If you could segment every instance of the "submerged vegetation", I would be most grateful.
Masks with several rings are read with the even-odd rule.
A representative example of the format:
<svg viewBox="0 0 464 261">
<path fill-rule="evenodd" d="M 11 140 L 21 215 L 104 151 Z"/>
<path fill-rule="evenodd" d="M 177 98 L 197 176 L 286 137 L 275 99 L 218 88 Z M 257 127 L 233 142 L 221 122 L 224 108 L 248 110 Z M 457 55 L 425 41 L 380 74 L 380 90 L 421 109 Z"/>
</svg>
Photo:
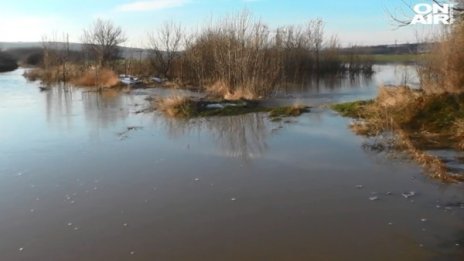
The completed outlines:
<svg viewBox="0 0 464 261">
<path fill-rule="evenodd" d="M 304 113 L 306 113 L 310 111 L 310 107 L 298 104 L 294 105 L 288 106 L 274 108 L 270 110 L 269 115 L 274 121 L 279 120 L 285 117 L 295 117 L 299 116 Z"/>
<path fill-rule="evenodd" d="M 357 118 L 361 118 L 362 116 L 360 114 L 365 106 L 372 103 L 372 101 L 353 101 L 355 102 L 351 102 L 336 104 L 335 104 L 331 107 L 338 112 L 343 116 Z"/>
<path fill-rule="evenodd" d="M 261 102 L 253 100 L 210 100 L 196 99 L 179 96 L 172 96 L 163 98 L 154 101 L 154 107 L 169 117 L 180 118 L 210 117 L 213 116 L 229 116 L 240 115 L 249 113 L 264 112 L 268 112 L 271 119 L 276 120 L 286 117 L 295 117 L 309 111 L 309 107 L 301 105 L 297 105 L 278 107 L 271 107 L 263 105 Z"/>
</svg>

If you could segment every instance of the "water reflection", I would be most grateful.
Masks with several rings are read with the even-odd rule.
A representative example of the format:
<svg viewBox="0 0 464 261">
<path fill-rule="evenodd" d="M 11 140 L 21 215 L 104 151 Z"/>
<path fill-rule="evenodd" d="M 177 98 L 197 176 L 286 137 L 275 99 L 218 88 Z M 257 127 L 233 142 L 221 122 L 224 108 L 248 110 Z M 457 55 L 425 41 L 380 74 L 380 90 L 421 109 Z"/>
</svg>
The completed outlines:
<svg viewBox="0 0 464 261">
<path fill-rule="evenodd" d="M 134 109 L 139 103 L 143 103 L 143 96 L 128 95 L 118 90 L 105 90 L 100 92 L 89 89 L 85 89 L 69 86 L 55 86 L 52 89 L 43 93 L 45 101 L 45 113 L 48 124 L 60 129 L 65 129 L 70 130 L 79 125 L 85 123 L 89 127 L 92 132 L 98 133 L 99 130 L 113 126 L 127 118 Z M 78 117 L 83 117 L 83 121 Z"/>
<path fill-rule="evenodd" d="M 67 128 L 68 129 L 72 128 L 72 122 L 73 108 L 72 104 L 73 96 L 72 88 L 64 86 L 57 86 L 56 88 L 52 88 L 45 93 L 46 118 L 47 122 L 58 126 Z M 65 115 L 65 117 L 61 116 Z"/>
<path fill-rule="evenodd" d="M 266 141 L 270 135 L 271 131 L 271 127 L 266 115 L 261 113 L 255 113 L 251 114 L 229 117 L 215 117 L 207 119 L 187 120 L 181 120 L 163 117 L 154 118 L 160 120 L 165 127 L 166 132 L 171 139 L 174 139 L 194 133 L 207 133 L 212 138 L 219 148 L 222 155 L 239 159 L 246 162 L 252 159 L 261 157 L 267 149 L 267 145 Z"/>
<path fill-rule="evenodd" d="M 131 97 L 123 94 L 116 90 L 107 90 L 102 92 L 91 92 L 87 91 L 82 93 L 82 100 L 85 118 L 89 122 L 95 127 L 99 129 L 102 128 L 107 128 L 120 120 L 125 118 L 130 114 L 129 108 L 133 103 Z"/>
<path fill-rule="evenodd" d="M 361 74 L 329 75 L 312 79 L 303 83 L 284 86 L 283 91 L 277 93 L 277 96 L 289 96 L 293 95 L 300 96 L 331 93 L 332 94 L 345 92 L 364 93 L 373 97 L 375 94 L 378 86 L 383 85 L 393 85 L 406 84 L 415 87 L 419 84 L 416 67 L 412 65 L 374 65 L 372 69 L 376 72 L 373 74 Z"/>
<path fill-rule="evenodd" d="M 143 108 L 148 103 L 143 99 L 148 95 L 156 95 L 163 96 L 172 94 L 172 90 L 156 89 L 135 90 L 129 95 L 117 90 L 107 90 L 100 92 L 69 86 L 57 86 L 49 91 L 43 93 L 46 119 L 49 125 L 59 129 L 69 130 L 85 126 L 90 131 L 91 136 L 98 137 L 101 130 L 123 123 L 133 112 Z M 303 84 L 286 86 L 283 92 L 276 95 L 284 100 L 275 99 L 276 103 L 298 102 L 310 105 L 317 105 L 322 103 L 371 98 L 375 96 L 379 85 L 384 84 L 400 84 L 406 82 L 411 83 L 417 79 L 414 66 L 394 65 L 374 66 L 375 74 L 371 75 L 351 75 L 315 78 Z M 224 155 L 245 160 L 261 156 L 266 149 L 266 140 L 270 132 L 261 114 L 251 114 L 237 117 L 214 118 L 206 120 L 184 121 L 160 118 L 156 116 L 157 120 L 163 121 L 169 135 L 174 139 L 187 134 L 195 130 L 200 133 L 205 131 L 211 134 Z"/>
</svg>

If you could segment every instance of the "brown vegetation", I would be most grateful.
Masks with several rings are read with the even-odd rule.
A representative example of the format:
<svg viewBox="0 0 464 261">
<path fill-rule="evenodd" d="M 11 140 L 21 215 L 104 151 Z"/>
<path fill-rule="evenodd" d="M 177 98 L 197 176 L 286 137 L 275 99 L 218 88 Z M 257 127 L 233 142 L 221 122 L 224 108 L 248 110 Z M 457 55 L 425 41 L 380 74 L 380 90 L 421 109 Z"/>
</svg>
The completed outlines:
<svg viewBox="0 0 464 261">
<path fill-rule="evenodd" d="M 361 74 L 360 68 L 366 67 L 371 68 L 370 64 L 355 66 L 359 61 L 354 60 L 347 65 L 342 60 L 338 52 L 339 48 L 337 39 L 333 36 L 329 41 L 324 41 L 324 23 L 320 20 L 312 20 L 303 26 L 285 26 L 274 30 L 262 22 L 253 18 L 246 10 L 237 15 L 224 18 L 217 24 L 208 26 L 199 32 L 186 37 L 182 35 L 180 27 L 171 23 L 164 26 L 157 38 L 152 36 L 150 41 L 153 47 L 155 70 L 161 75 L 167 76 L 171 79 L 178 79 L 182 82 L 189 85 L 198 86 L 213 95 L 222 95 L 222 98 L 233 99 L 266 97 L 274 94 L 277 88 L 282 87 L 290 83 L 302 83 L 318 77 L 322 74 L 338 74 L 353 70 Z M 184 52 L 176 52 L 179 45 L 179 39 L 183 39 Z M 164 53 L 160 53 L 160 46 L 164 49 Z"/>
<path fill-rule="evenodd" d="M 456 146 L 461 150 L 464 150 L 464 119 L 457 119 L 454 123 L 453 129 L 454 135 L 454 139 L 456 140 L 457 144 Z"/>
<path fill-rule="evenodd" d="M 459 11 L 456 21 L 436 40 L 430 53 L 426 54 L 422 63 L 419 67 L 419 75 L 421 83 L 421 91 L 416 91 L 404 86 L 380 88 L 378 97 L 374 101 L 349 103 L 334 105 L 333 108 L 346 116 L 354 117 L 358 119 L 351 127 L 356 133 L 364 135 L 378 135 L 382 133 L 392 131 L 395 135 L 397 147 L 407 152 L 418 162 L 430 170 L 434 177 L 449 181 L 464 180 L 464 176 L 451 173 L 443 162 L 438 157 L 428 154 L 425 149 L 443 148 L 464 149 L 464 18 L 464 9 L 454 9 Z"/>
<path fill-rule="evenodd" d="M 78 86 L 89 87 L 102 87 L 104 88 L 113 87 L 119 84 L 119 80 L 116 74 L 112 70 L 108 69 L 97 69 L 93 68 L 86 69 L 81 66 L 78 66 L 73 64 L 69 64 L 66 68 L 66 74 L 67 76 L 66 81 Z M 63 82 L 63 67 L 59 66 L 54 66 L 46 69 L 42 68 L 36 68 L 28 70 L 23 75 L 29 80 L 33 81 L 37 80 L 41 80 L 43 84 L 48 85 L 54 83 Z"/>
<path fill-rule="evenodd" d="M 153 100 L 153 107 L 157 109 L 169 117 L 176 118 L 190 118 L 201 117 L 224 116 L 231 116 L 261 112 L 268 112 L 272 121 L 280 120 L 287 117 L 295 117 L 310 111 L 309 106 L 297 105 L 278 107 L 269 107 L 262 104 L 261 102 L 252 100 L 226 100 L 222 99 L 214 100 L 196 99 L 178 95 L 175 95 Z"/>
<path fill-rule="evenodd" d="M 82 52 L 71 51 L 68 37 L 65 33 L 61 39 L 55 35 L 51 37 L 44 36 L 42 42 L 42 55 L 36 58 L 41 60 L 38 67 L 26 72 L 25 75 L 29 80 L 41 80 L 44 84 L 49 85 L 61 82 L 65 83 L 69 82 L 76 85 L 83 86 L 91 86 L 100 88 L 105 87 L 111 87 L 117 85 L 119 82 L 117 75 L 110 67 L 110 63 L 118 57 L 119 49 L 118 45 L 124 42 L 125 38 L 120 27 L 115 26 L 109 21 L 97 20 L 89 29 L 85 30 L 82 39 L 84 43 L 84 47 Z"/>
<path fill-rule="evenodd" d="M 464 91 L 464 19 L 456 21 L 454 25 L 447 31 L 443 32 L 441 36 L 437 39 L 437 43 L 433 47 L 430 53 L 425 56 L 424 62 L 419 71 L 422 88 L 428 93 L 442 93 L 446 92 L 451 93 L 460 93 Z"/>
<path fill-rule="evenodd" d="M 97 71 L 94 69 L 90 69 L 86 71 L 79 77 L 71 80 L 72 83 L 78 86 L 95 87 L 100 87 L 107 88 L 112 87 L 118 85 L 119 81 L 118 77 L 114 71 L 108 69 L 104 69 Z"/>
<path fill-rule="evenodd" d="M 374 136 L 391 131 L 395 134 L 395 140 L 397 147 L 409 153 L 415 160 L 429 169 L 433 176 L 445 180 L 462 180 L 463 176 L 448 173 L 445 164 L 436 157 L 427 153 L 424 149 L 437 148 L 450 148 L 461 149 L 464 142 L 464 94 L 428 94 L 402 86 L 400 87 L 382 87 L 379 92 L 379 96 L 374 101 L 366 102 L 356 102 L 336 105 L 332 107 L 344 115 L 359 119 L 350 126 L 358 134 L 363 135 Z"/>
<path fill-rule="evenodd" d="M 157 100 L 157 104 L 156 105 L 157 109 L 161 111 L 170 117 L 187 117 L 191 114 L 192 108 L 192 102 L 186 97 L 184 97 L 179 95 L 175 95 L 173 96 L 167 97 Z"/>
<path fill-rule="evenodd" d="M 73 82 L 89 84 L 92 80 L 89 72 L 76 78 L 69 70 L 72 64 L 81 67 L 81 73 L 95 67 L 98 80 L 98 71 L 110 68 L 122 74 L 133 74 L 146 79 L 155 75 L 172 83 L 177 87 L 196 87 L 213 96 L 231 100 L 248 99 L 256 99 L 272 95 L 285 86 L 309 82 L 323 74 L 337 75 L 346 72 L 355 73 L 372 72 L 370 63 L 359 59 L 352 59 L 347 63 L 339 53 L 339 46 L 336 36 L 328 39 L 324 36 L 324 24 L 321 19 L 313 20 L 301 26 L 291 25 L 274 29 L 251 16 L 246 10 L 239 14 L 221 19 L 217 24 L 212 24 L 195 33 L 187 36 L 180 25 L 173 23 L 167 23 L 155 34 L 149 36 L 149 54 L 142 56 L 144 50 L 140 50 L 138 57 L 132 57 L 122 60 L 118 58 L 119 45 L 126 40 L 122 29 L 108 21 L 98 20 L 83 32 L 82 40 L 84 44 L 82 55 L 83 59 L 79 61 L 71 61 L 69 46 L 66 34 L 62 41 L 43 39 L 43 73 L 36 73 L 45 83 L 66 82 L 73 78 Z M 106 81 L 101 85 L 113 85 Z M 74 80 L 82 77 L 79 81 Z"/>
</svg>

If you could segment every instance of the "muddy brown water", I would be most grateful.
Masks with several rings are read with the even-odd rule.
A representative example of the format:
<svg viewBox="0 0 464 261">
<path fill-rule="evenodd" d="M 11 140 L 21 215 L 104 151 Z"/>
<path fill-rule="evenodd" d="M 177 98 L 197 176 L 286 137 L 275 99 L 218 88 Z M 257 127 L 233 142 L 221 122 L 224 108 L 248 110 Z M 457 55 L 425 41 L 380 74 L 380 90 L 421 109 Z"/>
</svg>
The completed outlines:
<svg viewBox="0 0 464 261">
<path fill-rule="evenodd" d="M 184 121 L 167 119 L 156 113 L 134 113 L 144 107 L 146 95 L 160 90 L 136 90 L 132 94 L 106 93 L 89 93 L 77 88 L 56 88 L 47 92 L 39 92 L 37 83 L 29 83 L 21 76 L 23 69 L 0 75 L 0 260 L 464 260 L 464 195 L 463 184 L 444 184 L 426 177 L 420 167 L 398 155 L 389 155 L 365 150 L 363 144 L 373 141 L 352 134 L 347 127 L 350 121 L 327 109 L 319 108 L 287 122 L 273 123 L 263 114 Z M 358 81 L 340 79 L 339 84 L 321 85 L 318 90 L 310 89 L 293 90 L 279 101 L 292 102 L 296 99 L 313 104 L 373 97 L 380 82 L 398 83 L 403 77 L 395 73 L 395 65 L 376 66 L 377 73 L 371 78 Z"/>
</svg>

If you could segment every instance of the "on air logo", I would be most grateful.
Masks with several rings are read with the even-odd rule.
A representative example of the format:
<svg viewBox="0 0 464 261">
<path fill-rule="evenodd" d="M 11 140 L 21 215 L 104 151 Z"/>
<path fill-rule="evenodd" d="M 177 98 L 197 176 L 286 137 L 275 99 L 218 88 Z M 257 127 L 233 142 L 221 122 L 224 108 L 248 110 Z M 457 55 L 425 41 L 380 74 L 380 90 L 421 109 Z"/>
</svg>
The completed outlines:
<svg viewBox="0 0 464 261">
<path fill-rule="evenodd" d="M 451 4 L 439 4 L 433 3 L 435 4 L 420 3 L 422 4 L 416 4 L 413 9 L 416 14 L 413 19 L 411 23 L 412 25 L 419 24 L 428 25 L 441 24 L 448 25 L 454 23 L 453 14 L 453 9 Z"/>
</svg>

